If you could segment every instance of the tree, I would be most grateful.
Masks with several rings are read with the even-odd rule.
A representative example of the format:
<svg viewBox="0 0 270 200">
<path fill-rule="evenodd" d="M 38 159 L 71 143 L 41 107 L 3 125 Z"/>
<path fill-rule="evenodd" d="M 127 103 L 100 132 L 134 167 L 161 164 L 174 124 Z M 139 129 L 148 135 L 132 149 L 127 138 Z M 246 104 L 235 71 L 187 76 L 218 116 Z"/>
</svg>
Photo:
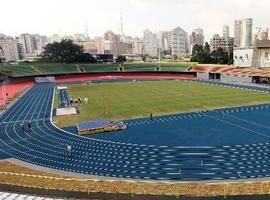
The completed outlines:
<svg viewBox="0 0 270 200">
<path fill-rule="evenodd" d="M 211 52 L 209 43 L 207 41 L 204 46 L 204 52 L 210 53 Z"/>
<path fill-rule="evenodd" d="M 218 49 L 211 52 L 211 58 L 213 62 L 213 63 L 218 64 L 228 64 L 228 53 L 223 50 L 222 48 L 218 48 Z"/>
<path fill-rule="evenodd" d="M 116 62 L 119 63 L 123 63 L 127 61 L 127 60 L 126 56 L 119 55 L 118 57 L 117 55 Z"/>
<path fill-rule="evenodd" d="M 201 45 L 195 44 L 193 47 L 192 52 L 192 56 L 195 56 L 198 52 L 202 52 L 203 50 L 203 46 Z"/>
<path fill-rule="evenodd" d="M 51 44 L 47 44 L 44 48 L 44 52 L 43 52 L 41 60 L 44 62 L 53 63 L 71 63 L 78 62 L 82 56 L 85 60 L 85 57 L 83 57 L 83 48 L 80 46 L 73 43 L 72 40 L 63 40 L 60 42 L 55 42 Z"/>
</svg>

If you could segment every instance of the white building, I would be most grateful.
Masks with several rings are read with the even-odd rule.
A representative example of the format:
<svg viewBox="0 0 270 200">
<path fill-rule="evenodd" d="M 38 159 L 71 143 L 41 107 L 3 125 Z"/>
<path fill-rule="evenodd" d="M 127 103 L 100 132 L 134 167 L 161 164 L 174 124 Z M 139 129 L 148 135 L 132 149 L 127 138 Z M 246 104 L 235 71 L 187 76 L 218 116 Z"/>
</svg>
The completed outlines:
<svg viewBox="0 0 270 200">
<path fill-rule="evenodd" d="M 48 42 L 48 38 L 46 36 L 42 36 L 38 34 L 32 34 L 24 33 L 26 34 L 21 34 L 18 39 L 19 47 L 20 58 L 24 60 L 34 60 L 38 58 L 43 51 L 45 49 L 43 49 Z"/>
<path fill-rule="evenodd" d="M 36 39 L 34 35 L 29 34 L 25 33 L 26 34 L 21 34 L 19 38 L 19 43 L 22 44 L 24 54 L 23 57 L 31 54 L 32 56 L 32 54 L 36 54 L 37 46 Z"/>
<path fill-rule="evenodd" d="M 182 55 L 187 53 L 189 49 L 188 44 L 188 39 L 187 32 L 185 32 L 182 28 L 178 27 L 171 31 L 171 43 L 172 41 L 171 51 L 172 55 Z"/>
<path fill-rule="evenodd" d="M 172 39 L 171 33 L 172 34 L 170 31 L 167 31 L 163 33 L 163 43 L 164 47 L 163 45 L 164 51 L 165 51 L 167 55 L 171 55 Z"/>
<path fill-rule="evenodd" d="M 145 53 L 149 55 L 150 56 L 154 57 L 158 56 L 159 41 L 158 38 L 157 34 L 155 34 L 149 30 L 147 28 L 144 32 L 143 40 L 145 45 Z"/>
<path fill-rule="evenodd" d="M 7 36 L 1 34 L 0 37 L 1 56 L 3 58 L 4 62 L 18 62 L 19 60 L 19 55 L 17 42 L 13 37 Z"/>
<path fill-rule="evenodd" d="M 228 38 L 230 37 L 229 26 L 228 25 L 224 25 L 223 28 L 223 37 Z"/>
<path fill-rule="evenodd" d="M 245 19 L 235 20 L 235 25 L 234 36 L 235 40 L 234 42 L 235 48 L 244 48 L 244 49 L 252 47 L 253 43 L 252 36 L 252 32 L 253 20 L 252 18 L 249 18 Z"/>
<path fill-rule="evenodd" d="M 49 43 L 60 42 L 62 39 L 62 37 L 57 34 L 53 34 L 55 35 L 50 36 L 49 41 Z"/>
<path fill-rule="evenodd" d="M 136 38 L 133 40 L 132 47 L 132 54 L 141 55 L 143 55 L 145 52 L 145 48 L 144 41 L 142 39 Z"/>
</svg>

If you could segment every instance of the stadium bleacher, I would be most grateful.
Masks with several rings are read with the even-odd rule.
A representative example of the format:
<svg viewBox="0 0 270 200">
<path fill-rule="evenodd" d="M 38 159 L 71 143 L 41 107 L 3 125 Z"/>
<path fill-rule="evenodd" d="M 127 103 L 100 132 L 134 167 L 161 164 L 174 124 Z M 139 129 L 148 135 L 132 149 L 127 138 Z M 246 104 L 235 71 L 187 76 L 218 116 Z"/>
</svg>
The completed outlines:
<svg viewBox="0 0 270 200">
<path fill-rule="evenodd" d="M 19 77 L 35 75 L 39 74 L 35 71 L 33 69 L 31 66 L 32 65 L 3 65 L 1 66 L 0 67 L 0 68 L 2 72 L 12 76 Z"/>
<path fill-rule="evenodd" d="M 35 65 L 35 66 L 40 69 L 46 74 L 54 74 L 71 73 L 77 73 L 79 72 L 75 64 L 45 64 L 47 65 L 43 64 L 39 64 Z"/>
</svg>

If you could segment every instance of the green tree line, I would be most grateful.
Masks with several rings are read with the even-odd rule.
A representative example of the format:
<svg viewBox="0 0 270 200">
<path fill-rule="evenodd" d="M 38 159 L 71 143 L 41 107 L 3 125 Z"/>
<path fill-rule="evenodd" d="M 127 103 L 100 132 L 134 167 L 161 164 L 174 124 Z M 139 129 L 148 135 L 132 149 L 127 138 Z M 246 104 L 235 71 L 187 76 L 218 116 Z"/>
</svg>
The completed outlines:
<svg viewBox="0 0 270 200">
<path fill-rule="evenodd" d="M 203 64 L 232 64 L 233 62 L 233 52 L 228 53 L 228 52 L 223 50 L 222 48 L 219 48 L 216 50 L 211 51 L 210 49 L 210 45 L 206 42 L 204 46 L 196 44 L 197 45 L 194 45 L 192 52 L 191 60 L 189 61 L 193 62 L 197 62 Z"/>
</svg>

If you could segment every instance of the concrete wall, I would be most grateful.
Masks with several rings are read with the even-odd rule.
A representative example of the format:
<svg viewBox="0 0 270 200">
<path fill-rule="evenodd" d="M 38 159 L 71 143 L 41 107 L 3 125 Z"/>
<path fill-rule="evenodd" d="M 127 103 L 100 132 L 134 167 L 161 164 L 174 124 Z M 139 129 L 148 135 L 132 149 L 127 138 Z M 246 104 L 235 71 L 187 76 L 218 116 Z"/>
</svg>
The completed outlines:
<svg viewBox="0 0 270 200">
<path fill-rule="evenodd" d="M 234 51 L 234 67 L 251 67 L 252 65 L 253 53 L 253 49 L 237 49 L 235 50 Z"/>
<path fill-rule="evenodd" d="M 252 83 L 252 77 L 246 76 L 233 75 L 227 74 L 221 74 L 221 81 L 224 82 L 230 82 L 245 83 Z"/>
<path fill-rule="evenodd" d="M 208 80 L 209 78 L 209 72 L 197 72 L 197 79 L 199 79 Z"/>
<path fill-rule="evenodd" d="M 270 48 L 261 48 L 263 49 L 258 49 L 256 50 L 258 55 L 255 61 L 256 62 L 256 66 L 255 67 L 263 68 L 264 67 L 270 67 Z"/>
</svg>

